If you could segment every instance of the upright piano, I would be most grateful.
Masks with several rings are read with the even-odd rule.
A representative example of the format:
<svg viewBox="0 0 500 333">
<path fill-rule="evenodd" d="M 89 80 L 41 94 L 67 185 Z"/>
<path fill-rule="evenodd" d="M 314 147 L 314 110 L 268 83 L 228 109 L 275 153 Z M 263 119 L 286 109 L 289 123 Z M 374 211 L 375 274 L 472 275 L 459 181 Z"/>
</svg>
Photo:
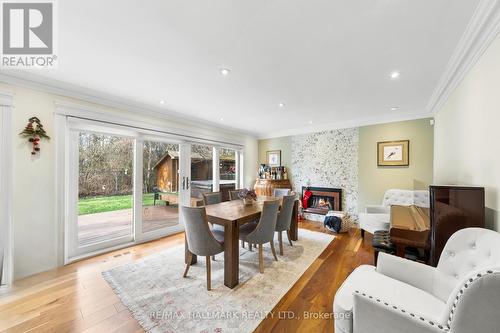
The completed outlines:
<svg viewBox="0 0 500 333">
<path fill-rule="evenodd" d="M 452 186 L 429 186 L 430 196 L 430 208 L 411 206 L 391 206 L 391 227 L 390 234 L 392 243 L 396 246 L 396 251 L 398 256 L 404 257 L 407 247 L 422 249 L 429 253 L 428 264 L 436 266 L 444 246 L 453 233 L 461 229 L 471 227 L 485 227 L 485 199 L 483 187 Z"/>
</svg>

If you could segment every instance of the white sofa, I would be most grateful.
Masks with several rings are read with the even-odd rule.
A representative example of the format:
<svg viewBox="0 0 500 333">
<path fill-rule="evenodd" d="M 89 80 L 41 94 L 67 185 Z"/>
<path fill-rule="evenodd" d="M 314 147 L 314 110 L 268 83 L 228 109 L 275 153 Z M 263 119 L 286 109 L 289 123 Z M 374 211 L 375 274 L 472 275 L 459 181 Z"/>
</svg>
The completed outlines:
<svg viewBox="0 0 500 333">
<path fill-rule="evenodd" d="M 366 206 L 365 213 L 359 213 L 359 224 L 363 237 L 365 231 L 366 231 L 372 234 L 378 230 L 390 230 L 390 205 L 403 205 L 405 206 L 414 205 L 422 207 L 429 207 L 429 191 L 425 190 L 410 190 L 390 189 L 385 192 L 382 205 L 372 205 Z"/>
<path fill-rule="evenodd" d="M 467 228 L 459 231 L 452 235 L 446 244 L 436 268 L 383 253 L 379 254 L 377 267 L 366 265 L 357 267 L 344 282 L 335 295 L 333 306 L 335 319 L 335 333 L 405 333 L 440 332 L 463 333 L 500 333 L 500 234 L 494 231 L 478 228 Z"/>
</svg>

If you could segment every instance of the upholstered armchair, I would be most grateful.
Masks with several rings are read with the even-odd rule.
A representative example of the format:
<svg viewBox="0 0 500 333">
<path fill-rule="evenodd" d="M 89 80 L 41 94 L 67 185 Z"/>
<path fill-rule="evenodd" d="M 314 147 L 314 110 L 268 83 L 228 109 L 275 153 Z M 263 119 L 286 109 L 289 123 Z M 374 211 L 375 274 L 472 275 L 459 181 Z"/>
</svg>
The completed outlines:
<svg viewBox="0 0 500 333">
<path fill-rule="evenodd" d="M 372 234 L 378 230 L 390 230 L 390 205 L 401 205 L 405 206 L 414 205 L 422 207 L 429 207 L 429 192 L 426 190 L 410 190 L 390 189 L 385 192 L 382 205 L 370 205 L 366 206 L 365 213 L 359 213 L 359 223 L 362 234 L 364 237 L 364 232 L 367 231 Z"/>
<path fill-rule="evenodd" d="M 478 228 L 468 228 L 457 231 L 447 242 L 436 268 L 380 252 L 377 266 L 363 265 L 356 268 L 344 282 L 335 295 L 333 306 L 335 319 L 335 333 L 410 333 L 435 332 L 468 333 L 478 332 L 485 333 L 495 333 L 500 331 L 500 234 L 494 231 Z"/>
</svg>

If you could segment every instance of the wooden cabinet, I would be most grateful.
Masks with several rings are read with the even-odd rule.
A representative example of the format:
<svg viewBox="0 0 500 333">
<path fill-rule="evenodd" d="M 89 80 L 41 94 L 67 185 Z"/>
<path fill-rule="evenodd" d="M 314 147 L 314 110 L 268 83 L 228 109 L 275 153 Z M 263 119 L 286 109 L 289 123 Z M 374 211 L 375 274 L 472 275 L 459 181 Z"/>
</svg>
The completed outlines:
<svg viewBox="0 0 500 333">
<path fill-rule="evenodd" d="M 291 183 L 288 179 L 284 180 L 261 179 L 257 179 L 254 188 L 255 191 L 258 196 L 273 196 L 274 192 L 274 189 L 279 188 L 285 188 L 292 189 Z"/>
</svg>

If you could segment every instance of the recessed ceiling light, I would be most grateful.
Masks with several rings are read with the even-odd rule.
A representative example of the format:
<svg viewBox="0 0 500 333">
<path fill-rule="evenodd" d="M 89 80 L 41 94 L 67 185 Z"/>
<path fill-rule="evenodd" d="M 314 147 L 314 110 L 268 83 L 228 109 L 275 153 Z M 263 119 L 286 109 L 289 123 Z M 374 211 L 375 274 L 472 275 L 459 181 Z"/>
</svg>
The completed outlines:
<svg viewBox="0 0 500 333">
<path fill-rule="evenodd" d="M 390 109 L 391 111 L 395 111 L 399 109 L 398 107 L 391 107 Z"/>
<path fill-rule="evenodd" d="M 221 116 L 220 121 L 223 121 L 225 119 L 222 117 Z"/>
<path fill-rule="evenodd" d="M 311 124 L 314 122 L 311 120 L 310 119 L 308 123 Z"/>
<path fill-rule="evenodd" d="M 277 105 L 281 108 L 283 108 L 285 105 L 285 103 L 281 102 Z"/>
<path fill-rule="evenodd" d="M 164 100 L 160 100 L 159 102 L 160 104 L 164 104 L 166 102 Z"/>
<path fill-rule="evenodd" d="M 396 79 L 400 77 L 401 73 L 398 71 L 394 71 L 390 74 L 390 78 L 392 79 Z"/>
<path fill-rule="evenodd" d="M 231 70 L 227 68 L 222 68 L 221 67 L 220 72 L 223 76 L 227 76 L 230 72 Z"/>
</svg>

